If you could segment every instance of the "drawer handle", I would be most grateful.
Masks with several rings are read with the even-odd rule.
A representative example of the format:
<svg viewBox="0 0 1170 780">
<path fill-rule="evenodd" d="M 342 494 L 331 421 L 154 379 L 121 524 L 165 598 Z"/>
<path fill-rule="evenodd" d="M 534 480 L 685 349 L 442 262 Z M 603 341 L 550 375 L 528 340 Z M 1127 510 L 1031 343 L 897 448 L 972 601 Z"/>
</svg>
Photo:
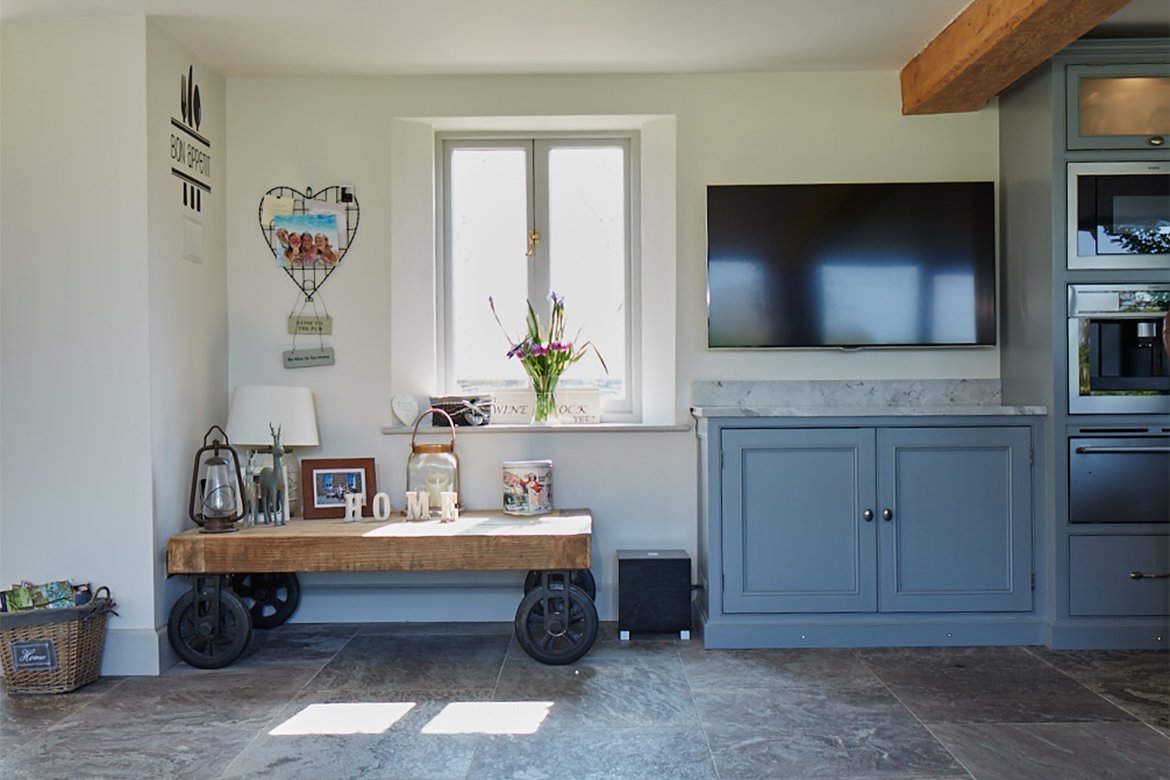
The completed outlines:
<svg viewBox="0 0 1170 780">
<path fill-rule="evenodd" d="M 1137 580 L 1148 578 L 1159 579 L 1170 579 L 1170 573 L 1166 574 L 1154 574 L 1144 573 L 1140 571 L 1134 571 L 1129 575 L 1132 579 Z"/>
<path fill-rule="evenodd" d="M 1079 446 L 1074 449 L 1077 454 L 1100 453 L 1110 453 L 1114 454 L 1123 453 L 1134 453 L 1153 454 L 1170 453 L 1170 446 L 1134 446 L 1130 447 L 1095 445 L 1087 445 L 1085 446 Z"/>
</svg>

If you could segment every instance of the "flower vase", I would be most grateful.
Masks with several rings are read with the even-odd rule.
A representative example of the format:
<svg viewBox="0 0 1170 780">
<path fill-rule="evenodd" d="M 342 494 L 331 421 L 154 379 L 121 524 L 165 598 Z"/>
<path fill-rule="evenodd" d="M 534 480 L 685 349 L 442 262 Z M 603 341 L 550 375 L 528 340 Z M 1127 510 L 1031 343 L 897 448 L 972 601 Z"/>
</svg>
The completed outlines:
<svg viewBox="0 0 1170 780">
<path fill-rule="evenodd" d="M 532 425 L 559 425 L 559 419 L 555 396 L 555 379 L 551 384 L 543 389 L 534 389 L 535 400 L 533 412 Z"/>
</svg>

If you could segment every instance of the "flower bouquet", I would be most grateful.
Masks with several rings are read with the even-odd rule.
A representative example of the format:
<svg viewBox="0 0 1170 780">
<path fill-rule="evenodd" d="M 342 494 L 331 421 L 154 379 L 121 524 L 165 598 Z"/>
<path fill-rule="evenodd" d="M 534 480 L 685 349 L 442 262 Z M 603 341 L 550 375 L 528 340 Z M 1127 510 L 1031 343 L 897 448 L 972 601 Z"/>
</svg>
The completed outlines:
<svg viewBox="0 0 1170 780">
<path fill-rule="evenodd" d="M 561 374 L 571 365 L 579 360 L 590 350 L 596 355 L 607 374 L 609 370 L 596 347 L 589 341 L 576 344 L 572 341 L 566 341 L 564 336 L 565 322 L 564 298 L 557 296 L 554 291 L 550 296 L 552 304 L 551 322 L 548 330 L 542 332 L 538 318 L 530 302 L 527 305 L 527 333 L 519 340 L 508 337 L 511 347 L 507 353 L 508 358 L 518 358 L 532 381 L 535 395 L 534 422 L 545 423 L 555 416 L 555 390 Z M 488 297 L 493 314 L 503 330 L 508 335 L 495 309 L 493 299 Z"/>
</svg>

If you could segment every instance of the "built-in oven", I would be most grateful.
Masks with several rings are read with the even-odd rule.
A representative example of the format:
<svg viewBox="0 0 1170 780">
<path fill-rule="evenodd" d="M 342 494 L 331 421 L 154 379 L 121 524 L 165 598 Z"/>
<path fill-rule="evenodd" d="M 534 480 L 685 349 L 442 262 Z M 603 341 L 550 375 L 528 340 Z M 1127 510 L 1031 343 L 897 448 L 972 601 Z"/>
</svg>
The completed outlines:
<svg viewBox="0 0 1170 780">
<path fill-rule="evenodd" d="M 1148 426 L 1087 427 L 1074 430 L 1069 437 L 1069 520 L 1073 523 L 1170 523 L 1170 438 L 1167 427 Z"/>
<path fill-rule="evenodd" d="M 1068 359 L 1069 413 L 1074 414 L 1093 414 L 1170 413 L 1170 358 L 1167 354 L 1167 314 L 1170 309 L 1170 284 L 1078 284 L 1068 286 Z"/>
<path fill-rule="evenodd" d="M 1068 168 L 1068 227 L 1067 248 L 1069 269 L 1137 269 L 1170 268 L 1170 162 L 1111 162 L 1069 163 Z"/>
</svg>

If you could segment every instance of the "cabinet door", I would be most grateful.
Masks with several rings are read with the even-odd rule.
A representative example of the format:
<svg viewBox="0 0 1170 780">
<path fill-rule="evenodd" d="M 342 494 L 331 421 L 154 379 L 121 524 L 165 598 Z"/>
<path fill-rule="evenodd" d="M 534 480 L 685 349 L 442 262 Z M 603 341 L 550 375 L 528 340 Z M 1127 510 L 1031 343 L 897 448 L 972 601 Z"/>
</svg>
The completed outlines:
<svg viewBox="0 0 1170 780">
<path fill-rule="evenodd" d="M 1069 149 L 1165 149 L 1170 135 L 1170 65 L 1074 65 L 1067 68 L 1067 144 Z"/>
<path fill-rule="evenodd" d="M 892 428 L 879 431 L 879 610 L 885 612 L 1029 611 L 1032 607 L 1032 547 L 1030 429 L 1025 427 L 957 428 Z"/>
<path fill-rule="evenodd" d="M 722 520 L 724 581 L 723 608 L 725 613 L 831 612 L 873 612 L 876 608 L 875 521 L 863 518 L 875 491 L 874 434 L 873 429 L 736 429 L 723 431 Z"/>
</svg>

